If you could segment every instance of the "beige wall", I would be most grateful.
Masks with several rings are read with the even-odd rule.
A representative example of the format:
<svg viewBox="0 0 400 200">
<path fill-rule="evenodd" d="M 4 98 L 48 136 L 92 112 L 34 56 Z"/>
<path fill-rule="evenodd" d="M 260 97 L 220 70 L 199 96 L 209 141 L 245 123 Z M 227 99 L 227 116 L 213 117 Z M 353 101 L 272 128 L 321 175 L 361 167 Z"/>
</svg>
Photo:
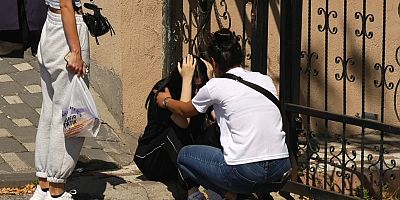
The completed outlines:
<svg viewBox="0 0 400 200">
<path fill-rule="evenodd" d="M 280 0 L 270 0 L 269 14 L 268 19 L 269 17 L 268 49 L 267 62 L 268 66 L 267 70 L 269 75 L 273 78 L 275 84 L 279 89 L 279 56 L 280 50 L 279 46 L 280 44 L 279 40 L 280 12 Z M 251 37 L 252 6 L 251 2 L 246 4 L 245 13 L 243 13 L 243 0 L 231 0 L 229 1 L 225 1 L 227 5 L 223 4 L 221 5 L 218 0 L 217 7 L 220 14 L 222 15 L 226 7 L 228 11 L 230 16 L 230 20 L 226 19 L 220 18 L 222 22 L 224 28 L 227 28 L 229 24 L 229 20 L 231 23 L 231 27 L 230 29 L 243 38 L 243 34 L 247 38 Z M 211 32 L 217 31 L 219 28 L 215 12 L 215 8 L 213 5 L 213 10 L 211 14 Z M 189 9 L 195 10 L 195 8 L 191 7 L 196 5 L 193 0 L 189 1 L 184 1 L 184 12 L 186 19 L 189 19 Z M 248 68 L 251 64 L 250 58 L 251 52 L 251 45 L 248 40 L 246 43 L 246 53 L 247 57 L 245 63 Z M 185 56 L 188 52 L 188 43 L 182 47 Z M 192 38 L 196 34 L 197 28 L 196 26 L 192 26 Z M 245 34 L 243 32 L 243 24 L 245 24 L 246 28 Z"/>
<path fill-rule="evenodd" d="M 373 32 L 373 37 L 370 39 L 366 39 L 366 63 L 365 67 L 366 71 L 365 84 L 366 82 L 365 109 L 366 112 L 378 114 L 378 120 L 381 120 L 381 88 L 374 87 L 374 80 L 381 80 L 380 71 L 374 68 L 376 63 L 382 64 L 383 8 L 383 2 L 367 1 L 367 14 L 374 14 L 374 22 L 367 21 L 367 32 Z M 362 12 L 362 1 L 349 1 L 348 5 L 347 24 L 347 52 L 347 58 L 353 58 L 354 65 L 348 64 L 348 76 L 355 75 L 355 82 L 346 81 L 346 88 L 347 94 L 346 101 L 346 114 L 352 116 L 361 115 L 362 87 L 362 37 L 355 36 L 355 31 L 362 28 L 361 19 L 355 19 L 355 12 Z M 328 111 L 341 114 L 343 113 L 343 81 L 338 81 L 334 78 L 336 73 L 342 74 L 342 65 L 335 62 L 335 58 L 339 56 L 343 58 L 343 48 L 344 20 L 343 1 L 329 4 L 331 10 L 337 11 L 337 18 L 330 17 L 330 28 L 337 27 L 338 31 L 337 34 L 329 34 L 328 75 Z M 319 71 L 319 75 L 311 77 L 311 90 L 310 106 L 322 110 L 324 109 L 324 88 L 325 54 L 324 50 L 325 44 L 325 32 L 318 31 L 318 25 L 324 25 L 324 17 L 317 12 L 318 8 L 325 8 L 325 1 L 312 1 L 311 20 L 311 52 L 318 52 L 318 58 L 312 60 L 312 67 Z M 400 21 L 398 14 L 398 2 L 392 1 L 388 1 L 387 10 L 386 51 L 385 65 L 392 65 L 395 69 L 393 73 L 387 71 L 386 76 L 387 85 L 391 82 L 395 85 L 399 79 L 398 73 L 400 66 L 396 63 L 395 54 L 396 48 L 400 45 L 399 41 Z M 384 100 L 385 104 L 384 113 L 384 123 L 399 126 L 399 121 L 396 116 L 394 106 L 395 103 L 400 106 L 399 102 L 394 102 L 395 88 L 389 90 L 385 87 Z M 304 0 L 303 14 L 302 50 L 307 51 L 308 47 L 307 44 L 308 34 L 307 30 L 308 18 L 308 1 Z M 307 98 L 307 75 L 301 74 L 301 103 L 306 106 Z M 323 127 L 324 122 L 321 120 L 311 119 L 311 125 L 315 131 L 326 131 Z M 328 128 L 330 133 L 342 133 L 341 124 L 332 122 Z M 348 126 L 346 132 L 352 134 L 358 134 L 362 131 L 360 127 Z M 306 59 L 302 59 L 302 67 L 306 66 Z"/>
<path fill-rule="evenodd" d="M 133 134 L 136 137 L 142 133 L 147 119 L 144 103 L 148 93 L 155 82 L 161 78 L 162 66 L 163 61 L 162 40 L 163 29 L 162 26 L 162 12 L 163 0 L 121 0 L 117 1 L 97 0 L 96 3 L 103 8 L 102 12 L 111 22 L 116 32 L 115 36 L 106 35 L 99 37 L 100 45 L 96 45 L 95 41 L 92 37 L 91 44 L 91 58 L 94 64 L 93 69 L 96 73 L 92 75 L 91 79 L 97 87 L 96 90 L 100 92 L 110 108 L 115 108 L 119 113 L 112 112 L 119 122 L 125 133 Z"/>
</svg>

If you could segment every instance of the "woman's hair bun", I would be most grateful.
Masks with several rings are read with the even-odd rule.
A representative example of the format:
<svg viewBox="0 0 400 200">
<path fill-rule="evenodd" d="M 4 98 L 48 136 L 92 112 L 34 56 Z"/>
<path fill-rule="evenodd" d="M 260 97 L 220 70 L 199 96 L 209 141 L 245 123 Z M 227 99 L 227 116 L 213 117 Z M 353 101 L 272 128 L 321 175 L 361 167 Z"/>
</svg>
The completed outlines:
<svg viewBox="0 0 400 200">
<path fill-rule="evenodd" d="M 232 32 L 227 29 L 221 29 L 221 30 L 214 33 L 213 36 L 214 37 L 213 39 L 222 51 L 229 51 L 239 40 L 238 36 L 236 36 L 234 32 Z"/>
</svg>

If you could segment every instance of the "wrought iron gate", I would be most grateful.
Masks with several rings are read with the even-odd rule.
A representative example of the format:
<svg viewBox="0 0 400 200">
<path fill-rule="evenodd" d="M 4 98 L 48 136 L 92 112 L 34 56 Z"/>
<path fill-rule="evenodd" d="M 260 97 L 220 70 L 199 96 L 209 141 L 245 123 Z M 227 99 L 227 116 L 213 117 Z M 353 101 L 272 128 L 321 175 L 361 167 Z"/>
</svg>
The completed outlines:
<svg viewBox="0 0 400 200">
<path fill-rule="evenodd" d="M 283 108 L 291 118 L 290 131 L 297 154 L 298 177 L 291 186 L 297 186 L 287 190 L 318 198 L 331 197 L 340 199 L 354 197 L 383 199 L 398 195 L 398 183 L 399 170 L 397 165 L 399 148 L 393 142 L 400 138 L 400 133 L 397 103 L 400 64 L 399 60 L 400 38 L 397 30 L 393 28 L 399 24 L 397 9 L 400 1 L 368 1 L 364 0 L 354 1 L 304 0 L 302 6 L 300 1 L 284 1 L 281 14 L 283 23 L 281 41 L 281 98 L 284 102 Z M 296 123 L 301 122 L 301 127 L 296 127 Z"/>
<path fill-rule="evenodd" d="M 280 7 L 280 91 L 281 107 L 289 118 L 288 127 L 290 146 L 294 153 L 293 163 L 298 173 L 294 173 L 290 181 L 283 190 L 319 199 L 324 198 L 337 199 L 362 197 L 378 199 L 397 194 L 399 170 L 397 164 L 400 160 L 400 150 L 394 143 L 400 139 L 398 100 L 400 60 L 400 37 L 398 33 L 400 25 L 400 18 L 396 12 L 400 0 L 351 0 L 206 0 L 172 1 L 164 0 L 165 52 L 165 74 L 186 52 L 203 55 L 208 33 L 222 27 L 233 29 L 241 39 L 245 60 L 243 64 L 252 70 L 267 74 L 269 6 Z M 228 6 L 237 8 L 239 17 L 234 17 Z"/>
</svg>

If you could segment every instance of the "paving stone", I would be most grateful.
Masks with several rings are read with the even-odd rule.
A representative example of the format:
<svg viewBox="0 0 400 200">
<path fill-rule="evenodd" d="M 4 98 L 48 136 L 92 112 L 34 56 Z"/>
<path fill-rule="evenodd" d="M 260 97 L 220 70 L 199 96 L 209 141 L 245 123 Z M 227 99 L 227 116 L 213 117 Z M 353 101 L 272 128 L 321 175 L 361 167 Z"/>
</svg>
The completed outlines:
<svg viewBox="0 0 400 200">
<path fill-rule="evenodd" d="M 1 95 L 0 98 L 0 108 L 2 104 L 3 105 L 8 105 L 8 103 L 4 98 L 3 99 Z"/>
<path fill-rule="evenodd" d="M 3 113 L 0 109 L 0 114 L 2 114 Z"/>
<path fill-rule="evenodd" d="M 102 146 L 98 144 L 94 138 L 85 138 L 85 141 L 83 146 L 84 148 L 95 149 L 103 149 Z"/>
<path fill-rule="evenodd" d="M 33 125 L 33 126 L 38 127 L 39 121 L 40 118 L 38 116 L 37 118 L 29 119 L 30 121 Z"/>
<path fill-rule="evenodd" d="M 4 129 L 0 128 L 0 139 L 4 137 L 11 137 L 11 134 L 6 130 L 8 129 Z"/>
<path fill-rule="evenodd" d="M 6 60 L 1 60 L 0 63 L 0 74 L 7 74 L 15 72 L 19 71 L 18 70 L 7 62 Z"/>
<path fill-rule="evenodd" d="M 116 162 L 122 166 L 126 166 L 132 163 L 133 161 L 134 156 L 131 154 L 121 153 L 123 154 L 112 153 L 108 153 Z"/>
<path fill-rule="evenodd" d="M 27 119 L 23 119 L 25 118 L 21 119 L 12 119 L 12 120 L 17 126 L 22 127 L 26 127 L 34 125 Z"/>
<path fill-rule="evenodd" d="M 0 153 L 20 152 L 25 152 L 27 151 L 16 139 L 12 138 L 2 138 L 0 141 Z"/>
<path fill-rule="evenodd" d="M 40 67 L 38 62 L 37 59 L 33 59 L 28 62 L 35 70 L 39 72 L 40 71 Z"/>
<path fill-rule="evenodd" d="M 0 155 L 7 163 L 13 170 L 14 171 L 19 172 L 28 170 L 31 168 L 15 153 L 1 153 Z"/>
<path fill-rule="evenodd" d="M 0 174 L 12 172 L 12 168 L 6 163 L 4 159 L 0 156 Z"/>
<path fill-rule="evenodd" d="M 22 143 L 22 144 L 28 151 L 29 152 L 34 152 L 35 150 L 35 143 Z"/>
<path fill-rule="evenodd" d="M 26 104 L 10 104 L 12 105 L 8 105 L 4 106 L 1 108 L 4 113 L 12 119 L 29 119 L 30 122 L 37 121 L 39 117 L 39 116 L 36 111 Z"/>
<path fill-rule="evenodd" d="M 40 76 L 38 72 L 36 72 L 29 70 L 30 71 L 25 71 L 13 73 L 9 74 L 10 77 L 15 81 L 22 85 L 31 85 L 33 84 L 40 85 Z"/>
<path fill-rule="evenodd" d="M 101 123 L 99 132 L 96 138 L 96 140 L 105 141 L 112 141 L 116 142 L 121 140 L 116 136 L 116 135 L 114 131 L 107 125 L 106 124 L 102 124 Z"/>
<path fill-rule="evenodd" d="M 27 126 L 29 127 L 15 127 L 8 129 L 9 133 L 16 139 L 20 142 L 23 143 L 34 143 L 36 139 L 37 128 L 32 126 Z"/>
<path fill-rule="evenodd" d="M 31 151 L 30 152 L 26 152 L 16 153 L 19 158 L 23 161 L 24 161 L 25 164 L 29 166 L 30 169 L 35 169 L 35 152 Z"/>
<path fill-rule="evenodd" d="M 23 92 L 19 94 L 20 98 L 24 101 L 24 103 L 28 104 L 30 107 L 35 108 L 40 108 L 42 104 L 42 93 L 38 93 L 32 94 L 27 92 Z"/>
<path fill-rule="evenodd" d="M 27 91 L 28 89 L 28 92 L 32 94 L 36 93 L 40 93 L 41 92 L 41 88 L 40 85 L 26 85 L 24 86 Z"/>
<path fill-rule="evenodd" d="M 34 69 L 29 63 L 23 62 L 25 63 L 20 63 L 12 65 L 19 71 L 26 71 Z"/>
<path fill-rule="evenodd" d="M 102 170 L 100 171 L 108 170 L 112 170 L 119 169 L 120 167 L 114 160 L 110 161 L 99 159 L 90 159 L 86 157 L 88 156 L 81 154 L 77 164 L 75 168 L 77 170 L 85 172 L 90 171 L 95 171 Z"/>
<path fill-rule="evenodd" d="M 114 163 L 115 161 L 115 160 L 102 150 L 98 149 L 92 149 L 82 148 L 81 155 L 82 156 L 83 156 L 89 160 L 101 160 L 106 162 L 110 162 Z"/>
<path fill-rule="evenodd" d="M 27 184 L 37 180 L 37 177 L 35 177 L 35 173 L 33 170 L 29 170 L 26 172 L 17 172 L 19 173 L 14 172 L 9 174 L 0 174 L 0 187 L 17 187 L 24 186 Z M 25 200 L 29 199 L 31 195 L 22 195 L 20 199 L 20 196 L 13 195 L 12 198 L 3 198 L 2 194 L 0 200 Z M 11 196 L 5 195 L 9 197 Z"/>
<path fill-rule="evenodd" d="M 8 61 L 9 63 L 14 64 L 26 62 L 29 62 L 33 60 L 37 60 L 37 57 L 32 56 L 32 54 L 30 50 L 30 49 L 25 50 L 27 51 L 21 52 L 21 55 L 12 57 L 4 57 L 3 59 Z"/>
<path fill-rule="evenodd" d="M 5 74 L 4 75 L 0 75 L 0 82 L 10 82 L 14 80 L 9 76 L 10 75 Z"/>
<path fill-rule="evenodd" d="M 25 90 L 21 85 L 15 82 L 7 82 L 1 83 L 0 81 L 0 95 L 3 96 L 13 96 L 18 94 Z"/>
<path fill-rule="evenodd" d="M 1 128 L 5 128 L 8 129 L 16 126 L 11 120 L 11 119 L 7 117 L 3 112 L 1 115 L 0 113 L 0 126 Z"/>
<path fill-rule="evenodd" d="M 18 96 L 4 96 L 3 98 L 10 104 L 20 104 L 24 103 L 20 97 Z"/>
<path fill-rule="evenodd" d="M 129 148 L 121 142 L 117 142 L 103 141 L 98 141 L 96 142 L 102 146 L 104 151 L 108 153 L 112 153 L 121 154 L 121 153 L 130 154 Z"/>
</svg>

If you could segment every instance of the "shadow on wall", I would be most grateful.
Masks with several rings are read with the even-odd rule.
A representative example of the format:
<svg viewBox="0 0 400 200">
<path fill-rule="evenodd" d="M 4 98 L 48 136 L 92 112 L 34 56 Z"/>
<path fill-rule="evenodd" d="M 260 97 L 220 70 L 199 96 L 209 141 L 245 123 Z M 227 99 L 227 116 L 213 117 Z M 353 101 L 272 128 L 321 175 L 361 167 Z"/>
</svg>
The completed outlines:
<svg viewBox="0 0 400 200">
<path fill-rule="evenodd" d="M 394 87 L 400 80 L 397 73 L 400 69 L 399 55 L 400 47 L 396 45 L 391 45 L 389 41 L 394 41 L 386 37 L 387 45 L 385 50 L 386 62 L 382 69 L 382 43 L 375 43 L 367 38 L 365 53 L 362 49 L 362 36 L 357 36 L 356 30 L 362 29 L 348 22 L 346 36 L 347 51 L 343 52 L 343 38 L 341 33 L 330 35 L 327 67 L 324 63 L 325 55 L 323 50 L 325 43 L 316 39 L 310 41 L 317 45 L 310 48 L 310 52 L 306 52 L 302 64 L 300 95 L 301 103 L 320 110 L 324 110 L 325 96 L 325 85 L 328 92 L 328 112 L 342 114 L 344 104 L 346 103 L 347 115 L 354 116 L 356 111 L 361 113 L 362 109 L 362 82 L 365 81 L 365 112 L 376 112 L 379 116 L 377 120 L 381 122 L 381 98 L 385 98 L 384 107 L 384 123 L 392 125 L 399 125 L 392 110 L 396 113 L 396 98 L 398 91 Z M 345 170 L 350 175 L 353 182 L 347 183 L 345 188 L 352 195 L 359 188 L 360 180 L 365 181 L 363 186 L 373 197 L 378 189 L 375 184 L 379 178 L 379 168 L 377 164 L 379 159 L 379 152 L 374 154 L 381 143 L 381 132 L 365 129 L 365 137 L 363 141 L 365 168 L 362 174 L 360 170 L 360 164 L 355 162 L 356 158 L 361 160 L 361 127 L 346 124 L 346 149 L 341 153 L 341 141 L 335 140 L 343 134 L 342 123 L 334 122 L 328 122 L 326 127 L 323 119 L 311 118 L 309 128 L 305 123 L 305 128 L 311 131 L 310 138 L 304 143 L 310 147 L 319 147 L 305 153 L 305 158 L 321 164 L 321 160 L 309 157 L 325 152 L 322 148 L 325 141 L 328 145 L 328 159 L 341 156 L 345 153 L 346 157 Z M 383 182 L 389 184 L 390 188 L 384 190 L 397 191 L 399 183 L 397 180 L 390 180 L 392 173 L 398 176 L 398 172 L 394 156 L 400 151 L 397 147 L 399 136 L 385 133 L 384 148 L 385 168 Z M 333 171 L 328 177 L 335 191 L 340 190 L 341 183 L 337 181 L 337 171 Z M 372 30 L 366 30 L 366 35 L 371 31 L 378 36 L 377 40 L 381 41 L 381 26 Z M 323 183 L 324 177 L 312 177 L 317 185 Z M 342 166 L 334 163 L 327 163 L 340 171 Z M 325 82 L 325 66 L 328 70 L 328 86 Z M 338 149 L 330 149 L 335 142 L 339 144 Z M 309 39 L 306 34 L 303 38 L 303 44 Z M 313 34 L 323 34 L 326 32 L 318 32 L 313 29 Z M 343 91 L 343 84 L 346 80 L 346 91 Z M 343 99 L 343 93 L 347 91 L 347 98 Z M 320 56 L 310 56 L 316 52 Z M 353 153 L 352 147 L 359 151 Z M 382 97 L 382 86 L 385 91 Z M 332 39 L 333 35 L 339 38 Z M 303 122 L 307 123 L 305 116 Z M 363 53 L 365 61 L 363 65 Z M 316 175 L 322 175 L 318 171 Z M 324 168 L 315 167 L 320 170 Z M 340 31 L 344 30 L 338 27 Z M 336 161 L 341 159 L 332 159 Z"/>
<path fill-rule="evenodd" d="M 355 37 L 354 32 L 358 27 L 354 28 L 349 24 L 347 24 L 347 49 L 346 56 L 349 62 L 342 63 L 341 58 L 344 57 L 343 52 L 338 51 L 336 55 L 332 55 L 333 50 L 329 51 L 328 70 L 328 83 L 327 87 L 328 95 L 328 112 L 343 113 L 343 93 L 343 79 L 337 79 L 342 76 L 346 79 L 346 107 L 347 115 L 361 117 L 362 105 L 362 58 L 361 37 Z M 325 73 L 325 69 L 324 62 L 325 56 L 322 49 L 311 49 L 310 53 L 322 53 L 311 58 L 309 54 L 304 56 L 302 63 L 302 67 L 300 93 L 300 101 L 302 105 L 307 105 L 307 101 L 310 100 L 310 106 L 324 111 Z M 366 49 L 364 78 L 365 84 L 365 112 L 373 112 L 378 114 L 378 120 L 381 121 L 381 88 L 375 85 L 382 83 L 381 76 L 381 68 L 376 68 L 376 66 L 381 64 L 381 60 L 373 60 L 372 56 L 368 56 L 368 54 L 375 54 L 380 52 L 380 49 L 376 49 L 372 53 L 370 49 Z M 385 87 L 385 123 L 395 125 L 396 108 L 398 91 L 394 87 L 400 80 L 390 69 L 391 64 L 394 71 L 396 69 L 400 70 L 400 63 L 396 63 L 399 57 L 398 50 L 394 51 L 386 49 L 386 59 L 390 61 L 385 65 L 389 66 L 386 71 L 386 85 L 393 84 L 392 90 Z M 312 126 L 316 128 L 315 132 L 323 132 L 326 130 L 322 120 L 316 120 Z M 310 72 L 310 91 L 308 91 L 307 79 Z M 360 132 L 355 127 L 346 132 Z M 307 40 L 307 36 L 305 36 L 303 41 Z M 329 44 L 330 48 L 335 44 Z M 392 61 L 396 60 L 395 63 L 389 63 Z M 334 61 L 338 58 L 338 62 Z"/>
<path fill-rule="evenodd" d="M 248 8 L 244 7 L 244 3 L 248 6 L 252 4 L 245 0 L 226 1 L 216 0 L 215 3 L 212 7 L 213 10 L 212 13 L 217 9 L 218 14 L 212 14 L 211 23 L 213 28 L 218 23 L 218 28 L 227 27 L 231 22 L 233 27 L 235 26 L 235 22 L 241 21 L 242 24 L 245 24 L 245 31 L 240 27 L 235 31 L 237 35 L 246 35 L 246 41 L 241 45 L 245 44 L 246 53 L 245 58 L 245 64 L 248 69 L 249 67 L 251 56 L 250 52 L 251 50 L 251 37 L 252 27 L 255 19 L 253 19 L 254 16 L 250 13 L 248 13 Z M 196 9 L 198 5 L 199 1 L 195 0 L 189 0 L 189 8 L 192 12 L 189 14 L 184 10 L 184 17 L 183 22 L 184 26 L 180 27 L 184 39 L 183 43 L 188 44 L 188 46 L 193 45 L 195 46 L 196 41 L 192 41 L 197 32 L 193 30 L 197 30 L 197 25 L 199 25 L 199 16 Z M 270 25 L 269 29 L 276 29 L 279 36 L 280 30 L 280 6 L 281 0 L 269 0 L 270 11 L 273 13 L 268 16 L 273 16 L 269 18 Z M 276 84 L 279 79 L 279 74 L 275 73 L 276 74 L 271 74 Z M 271 58 L 267 54 L 267 66 L 268 68 Z M 217 16 L 215 15 L 219 15 L 218 19 L 212 18 Z M 273 22 L 276 27 L 271 27 Z M 280 38 L 278 37 L 280 36 L 272 38 L 275 39 Z M 186 49 L 191 50 L 191 46 Z M 250 9 L 256 9 L 254 6 Z M 235 12 L 235 16 L 231 15 Z M 272 20 L 275 22 L 270 21 Z"/>
</svg>

